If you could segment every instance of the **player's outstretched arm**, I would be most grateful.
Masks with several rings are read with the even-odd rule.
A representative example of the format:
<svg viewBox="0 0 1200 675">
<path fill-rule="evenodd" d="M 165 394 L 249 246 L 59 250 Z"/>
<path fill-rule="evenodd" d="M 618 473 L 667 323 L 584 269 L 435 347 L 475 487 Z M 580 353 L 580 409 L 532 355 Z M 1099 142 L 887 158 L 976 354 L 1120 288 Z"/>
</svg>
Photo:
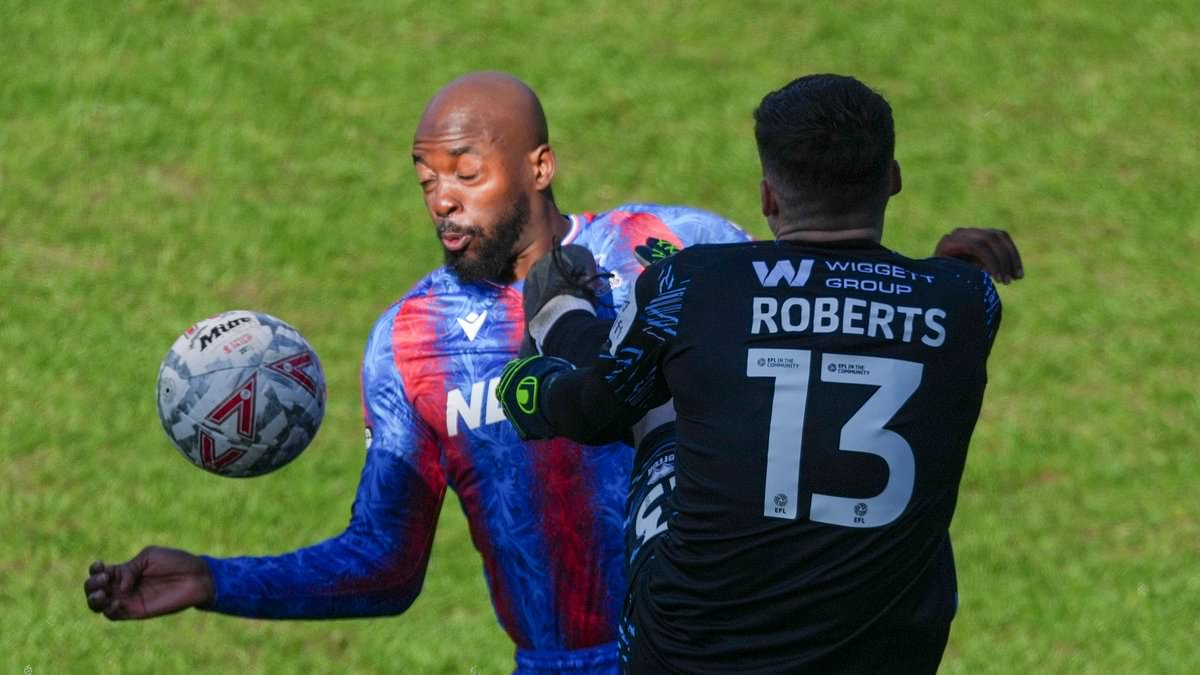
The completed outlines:
<svg viewBox="0 0 1200 675">
<path fill-rule="evenodd" d="M 179 611 L 191 607 L 232 615 L 261 618 L 329 618 L 389 615 L 404 612 L 420 592 L 446 484 L 435 459 L 437 448 L 432 435 L 421 426 L 397 378 L 393 376 L 390 337 L 394 312 L 390 312 L 375 327 L 363 365 L 364 402 L 373 431 L 348 528 L 343 533 L 321 543 L 277 556 L 222 558 L 201 557 L 173 549 L 149 548 L 122 565 L 93 564 L 84 588 L 89 608 L 112 619 L 145 618 Z"/>
<path fill-rule="evenodd" d="M 210 602 L 213 597 L 213 581 L 207 564 L 199 557 L 181 550 L 159 547 L 147 547 L 129 561 L 115 565 L 107 565 L 100 561 L 93 562 L 83 589 L 91 611 L 104 614 L 109 620 L 144 619 L 173 613 Z"/>
<path fill-rule="evenodd" d="M 941 238 L 936 247 L 933 255 L 954 258 L 964 261 L 986 272 L 994 279 L 1006 284 L 1023 277 L 1023 267 L 1019 251 L 1006 231 L 997 229 L 971 228 L 957 228 Z"/>
<path fill-rule="evenodd" d="M 439 451 L 435 437 L 413 409 L 394 364 L 392 334 L 404 305 L 395 305 L 376 324 L 368 343 L 362 369 L 363 401 L 371 437 L 347 530 L 321 543 L 277 556 L 221 558 L 205 558 L 213 575 L 214 598 L 204 609 L 239 616 L 262 618 L 334 618 L 394 615 L 405 611 L 419 594 L 426 572 L 434 534 L 447 483 L 436 458 Z"/>
<path fill-rule="evenodd" d="M 344 533 L 320 543 L 278 556 L 222 558 L 201 557 L 179 550 L 151 546 L 119 566 L 93 562 L 84 588 L 89 608 L 111 619 L 143 619 L 178 612 L 191 607 L 244 617 L 286 619 L 313 619 L 393 615 L 403 612 L 419 594 L 428 562 L 434 526 L 444 492 L 427 489 L 406 463 L 377 448 L 368 454 L 349 526 Z"/>
<path fill-rule="evenodd" d="M 440 486 L 430 488 L 408 464 L 376 446 L 368 454 L 356 496 L 349 525 L 344 532 L 325 541 L 281 555 L 222 558 L 204 557 L 213 574 L 214 598 L 201 608 L 224 614 L 255 618 L 296 619 L 346 618 L 394 615 L 405 611 L 419 594 L 427 567 L 436 521 L 444 493 Z"/>
</svg>

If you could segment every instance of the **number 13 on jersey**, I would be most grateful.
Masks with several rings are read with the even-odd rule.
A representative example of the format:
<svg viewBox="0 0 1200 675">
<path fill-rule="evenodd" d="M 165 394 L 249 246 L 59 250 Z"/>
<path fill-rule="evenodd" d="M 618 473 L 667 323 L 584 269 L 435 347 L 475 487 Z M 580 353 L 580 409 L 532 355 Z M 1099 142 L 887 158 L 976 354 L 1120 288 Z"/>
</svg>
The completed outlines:
<svg viewBox="0 0 1200 675">
<path fill-rule="evenodd" d="M 829 383 L 876 386 L 877 390 L 850 418 L 841 429 L 839 447 L 841 451 L 873 454 L 882 458 L 888 466 L 888 481 L 880 493 L 870 498 L 855 498 L 813 493 L 810 501 L 809 520 L 848 527 L 879 527 L 889 524 L 902 514 L 911 499 L 915 477 L 915 464 L 912 448 L 903 437 L 885 427 L 920 385 L 923 369 L 920 363 L 895 359 L 838 354 L 822 354 L 819 380 Z M 764 493 L 763 515 L 770 518 L 795 519 L 797 515 L 804 428 L 813 354 L 812 350 L 752 348 L 748 350 L 747 376 L 771 378 L 774 382 Z"/>
</svg>

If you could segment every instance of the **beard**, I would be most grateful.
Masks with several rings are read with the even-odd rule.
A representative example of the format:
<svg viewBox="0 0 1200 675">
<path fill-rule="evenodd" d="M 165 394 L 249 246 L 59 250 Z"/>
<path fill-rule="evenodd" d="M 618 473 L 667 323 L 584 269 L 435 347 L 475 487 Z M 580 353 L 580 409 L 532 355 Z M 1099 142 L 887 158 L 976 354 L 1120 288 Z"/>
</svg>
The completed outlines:
<svg viewBox="0 0 1200 675">
<path fill-rule="evenodd" d="M 461 251 L 444 250 L 444 264 L 459 277 L 461 282 L 470 283 L 486 280 L 509 283 L 516 279 L 513 270 L 516 257 L 513 250 L 529 219 L 530 211 L 529 195 L 521 194 L 513 203 L 510 209 L 497 220 L 490 235 L 485 234 L 483 228 L 478 225 L 455 226 L 444 222 L 438 223 L 437 232 L 439 236 L 446 232 L 469 234 L 474 240 L 476 250 L 473 256 L 469 254 L 471 246 Z"/>
</svg>

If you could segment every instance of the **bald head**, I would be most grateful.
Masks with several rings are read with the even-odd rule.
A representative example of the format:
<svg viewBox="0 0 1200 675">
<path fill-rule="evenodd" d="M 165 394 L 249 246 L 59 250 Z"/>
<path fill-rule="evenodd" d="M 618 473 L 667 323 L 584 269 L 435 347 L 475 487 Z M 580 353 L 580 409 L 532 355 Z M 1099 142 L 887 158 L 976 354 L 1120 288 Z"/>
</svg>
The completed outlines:
<svg viewBox="0 0 1200 675">
<path fill-rule="evenodd" d="M 445 85 L 433 97 L 424 110 L 416 131 L 416 139 L 464 134 L 480 135 L 509 150 L 523 152 L 548 143 L 548 129 L 543 109 L 536 95 L 530 87 L 516 77 L 502 72 L 485 71 L 466 74 Z"/>
<path fill-rule="evenodd" d="M 426 106 L 414 134 L 412 158 L 427 206 L 446 253 L 446 263 L 465 281 L 484 279 L 504 281 L 521 278 L 532 262 L 545 253 L 568 226 L 554 202 L 551 186 L 557 162 L 549 145 L 545 115 L 536 95 L 527 85 L 511 75 L 497 72 L 478 72 L 462 76 L 441 88 Z"/>
</svg>

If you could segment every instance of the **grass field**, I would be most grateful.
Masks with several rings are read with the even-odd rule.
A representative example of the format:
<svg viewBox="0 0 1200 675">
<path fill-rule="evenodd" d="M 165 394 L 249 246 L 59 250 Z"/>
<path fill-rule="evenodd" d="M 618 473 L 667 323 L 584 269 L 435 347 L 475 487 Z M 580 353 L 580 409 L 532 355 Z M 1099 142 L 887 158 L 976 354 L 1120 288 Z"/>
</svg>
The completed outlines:
<svg viewBox="0 0 1200 675">
<path fill-rule="evenodd" d="M 1200 191 L 1193 186 L 1200 171 L 1200 8 L 1190 0 L 1131 3 L 981 0 L 959 5 L 928 1 L 630 3 L 625 9 L 597 0 L 498 3 L 240 0 L 115 2 L 0 0 L 0 560 L 0 673 L 487 673 L 511 670 L 511 646 L 494 619 L 458 504 L 448 499 L 423 594 L 408 613 L 397 618 L 330 622 L 253 622 L 191 611 L 151 622 L 112 624 L 86 611 L 81 585 L 91 559 L 123 560 L 150 542 L 220 555 L 280 552 L 324 538 L 344 528 L 362 460 L 356 373 L 362 345 L 374 317 L 440 258 L 407 156 L 423 101 L 441 84 L 468 69 L 503 68 L 528 80 L 543 96 L 560 162 L 556 193 L 564 210 L 596 210 L 634 199 L 695 204 L 726 214 L 761 236 L 750 113 L 762 94 L 807 71 L 851 72 L 881 90 L 894 105 L 906 189 L 891 205 L 885 243 L 910 255 L 927 254 L 941 231 L 963 224 L 1010 229 L 1024 254 L 1027 280 L 1002 290 L 1006 321 L 991 358 L 991 383 L 954 520 L 961 602 L 943 673 L 1200 673 L 1200 366 Z M 329 380 L 331 405 L 320 437 L 299 461 L 274 475 L 249 481 L 226 480 L 192 469 L 169 446 L 155 418 L 154 383 L 159 361 L 178 332 L 198 318 L 231 307 L 265 310 L 298 325 L 321 354 Z"/>
</svg>

